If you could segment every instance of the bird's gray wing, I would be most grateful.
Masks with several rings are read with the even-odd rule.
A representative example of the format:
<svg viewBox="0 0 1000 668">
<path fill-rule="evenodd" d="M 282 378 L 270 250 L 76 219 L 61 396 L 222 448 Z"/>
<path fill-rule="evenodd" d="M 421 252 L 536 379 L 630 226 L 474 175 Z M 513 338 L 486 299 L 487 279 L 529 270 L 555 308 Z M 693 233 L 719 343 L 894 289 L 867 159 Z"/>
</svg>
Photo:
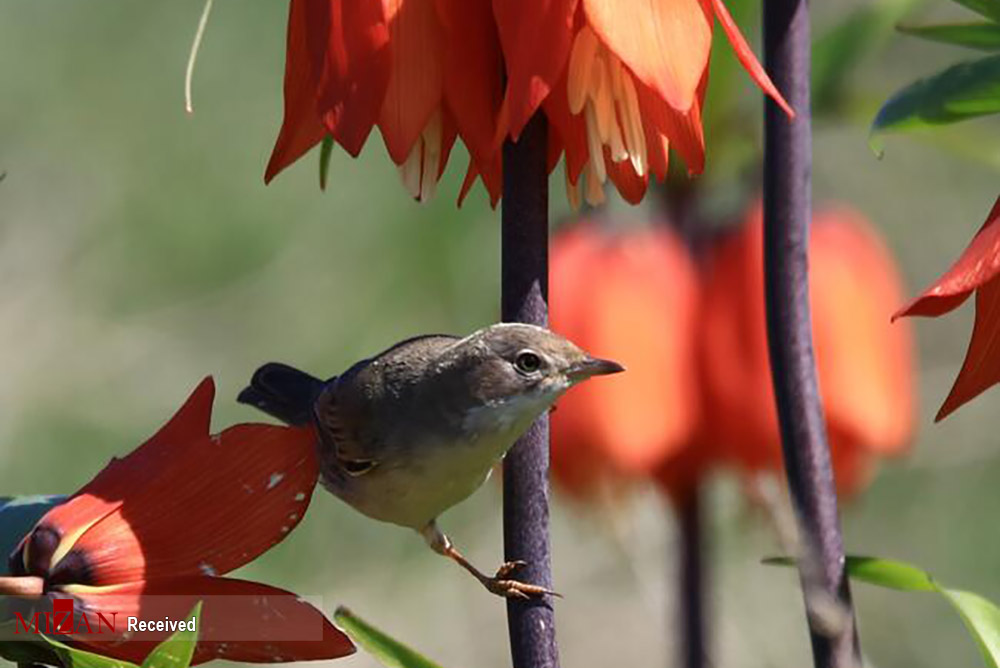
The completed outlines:
<svg viewBox="0 0 1000 668">
<path fill-rule="evenodd" d="M 334 392 L 324 392 L 317 401 L 315 407 L 315 416 L 319 432 L 324 448 L 331 457 L 332 462 L 339 470 L 352 477 L 364 475 L 377 466 L 378 462 L 366 449 L 357 437 L 357 433 L 343 418 L 342 412 L 338 407 Z"/>
</svg>

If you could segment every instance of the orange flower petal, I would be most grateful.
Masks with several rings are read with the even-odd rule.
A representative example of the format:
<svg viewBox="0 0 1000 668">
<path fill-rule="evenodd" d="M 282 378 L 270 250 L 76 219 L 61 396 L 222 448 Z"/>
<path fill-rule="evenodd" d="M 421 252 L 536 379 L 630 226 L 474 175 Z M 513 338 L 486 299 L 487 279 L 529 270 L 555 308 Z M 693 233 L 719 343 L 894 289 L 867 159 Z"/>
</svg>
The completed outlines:
<svg viewBox="0 0 1000 668">
<path fill-rule="evenodd" d="M 814 327 L 813 335 L 821 390 L 828 419 L 848 439 L 869 450 L 883 454 L 898 454 L 910 443 L 914 420 L 913 341 L 908 322 L 891 323 L 887 315 L 901 299 L 902 290 L 899 272 L 891 255 L 867 221 L 855 211 L 841 208 L 822 211 L 814 217 L 811 235 L 811 298 Z"/>
<path fill-rule="evenodd" d="M 971 400 L 993 385 L 1000 381 L 1000 339 L 997 335 L 1000 330 L 1000 278 L 995 277 L 977 288 L 975 304 L 976 308 L 974 328 L 962 368 L 946 400 L 936 416 L 935 421 L 940 421 L 959 407 Z"/>
<path fill-rule="evenodd" d="M 308 0 L 308 46 L 313 62 L 319 62 L 322 75 L 318 103 L 327 129 L 350 155 L 357 157 L 376 121 L 386 93 L 390 73 L 389 32 L 380 2 L 343 0 Z"/>
<path fill-rule="evenodd" d="M 962 304 L 974 290 L 984 285 L 1000 273 L 1000 225 L 996 224 L 1000 216 L 1000 198 L 998 198 L 983 225 L 955 263 L 919 297 L 898 311 L 893 318 L 912 315 L 925 316 L 938 316 L 950 311 Z"/>
<path fill-rule="evenodd" d="M 581 386 L 561 399 L 552 418 L 553 439 L 552 468 L 557 480 L 568 480 L 577 490 L 608 475 L 637 475 L 650 472 L 657 464 L 683 446 L 696 422 L 697 398 L 690 393 L 695 371 L 692 355 L 697 288 L 693 268 L 681 244 L 666 230 L 646 230 L 609 238 L 593 225 L 584 225 L 565 236 L 560 234 L 553 243 L 552 270 L 552 326 L 597 355 L 621 361 L 630 371 L 619 378 Z"/>
<path fill-rule="evenodd" d="M 297 160 L 319 142 L 327 132 L 318 110 L 319 73 L 311 60 L 307 44 L 308 19 L 307 12 L 308 0 L 291 0 L 289 14 L 284 89 L 284 116 L 279 135 L 266 169 L 264 180 L 267 184 L 281 171 Z"/>
<path fill-rule="evenodd" d="M 178 414 L 148 442 L 121 460 L 115 460 L 68 503 L 44 516 L 34 531 L 59 537 L 49 574 L 51 583 L 111 584 L 168 576 L 224 573 L 245 564 L 283 539 L 305 514 L 319 471 L 312 430 L 259 424 L 236 425 L 215 436 L 208 436 L 208 422 L 214 390 L 210 378 L 203 382 Z"/>
<path fill-rule="evenodd" d="M 389 31 L 391 62 L 391 75 L 378 122 L 391 158 L 398 166 L 403 164 L 434 113 L 441 106 L 443 93 L 443 64 L 442 59 L 444 34 L 437 15 L 434 1 L 383 0 Z"/>
<path fill-rule="evenodd" d="M 493 143 L 496 130 L 495 121 L 502 97 L 502 64 L 497 30 L 489 3 L 483 1 L 453 0 L 436 0 L 443 30 L 445 49 L 443 81 L 445 99 L 455 119 L 460 134 L 480 172 L 488 172 L 494 156 Z"/>
<path fill-rule="evenodd" d="M 565 68 L 569 54 L 578 0 L 534 0 L 530 3 L 519 0 L 491 0 L 503 51 L 508 79 L 504 103 L 509 112 L 501 119 L 500 128 L 516 140 L 532 115 L 550 93 Z"/>
<path fill-rule="evenodd" d="M 193 661 L 197 664 L 216 659 L 257 663 L 267 663 L 330 659 L 351 655 L 355 650 L 351 641 L 331 624 L 319 610 L 290 592 L 263 584 L 235 579 L 196 577 L 172 578 L 105 587 L 66 587 L 65 592 L 78 600 L 92 630 L 96 629 L 101 612 L 107 620 L 115 619 L 116 631 L 125 631 L 128 616 L 153 622 L 164 619 L 183 620 L 198 601 L 204 602 L 198 626 L 199 638 Z M 80 634 L 72 637 L 76 644 L 103 655 L 140 663 L 156 644 L 169 636 L 169 632 L 136 632 L 143 639 L 126 641 L 114 635 Z"/>
<path fill-rule="evenodd" d="M 707 66 L 711 44 L 711 21 L 698 0 L 583 0 L 583 6 L 590 24 L 608 48 L 618 56 L 642 82 L 654 90 L 668 104 L 678 111 L 685 112 L 694 104 L 698 85 Z"/>
<path fill-rule="evenodd" d="M 777 89 L 749 46 L 722 0 L 712 0 L 712 7 L 740 62 L 758 86 L 781 107 L 790 118 L 794 118 L 796 114 Z"/>
</svg>

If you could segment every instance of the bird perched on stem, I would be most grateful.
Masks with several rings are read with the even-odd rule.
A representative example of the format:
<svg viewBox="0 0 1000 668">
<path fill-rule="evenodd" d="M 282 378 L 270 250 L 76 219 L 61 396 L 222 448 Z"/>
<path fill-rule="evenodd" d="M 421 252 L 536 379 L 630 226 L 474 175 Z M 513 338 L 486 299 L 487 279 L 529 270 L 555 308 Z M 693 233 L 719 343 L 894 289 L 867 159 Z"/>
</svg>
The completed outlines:
<svg viewBox="0 0 1000 668">
<path fill-rule="evenodd" d="M 322 482 L 329 491 L 369 517 L 418 530 L 433 550 L 456 561 L 494 594 L 525 599 L 554 592 L 508 578 L 523 562 L 505 562 L 492 577 L 482 573 L 464 558 L 437 525 L 436 517 L 477 490 L 517 438 L 570 387 L 591 377 L 624 371 L 618 363 L 592 357 L 568 340 L 542 327 L 519 324 L 494 324 L 463 338 L 446 335 L 425 335 L 405 340 L 369 359 L 358 362 L 339 375 L 324 381 L 278 362 L 261 366 L 238 399 L 294 426 L 314 423 L 318 436 Z"/>
</svg>

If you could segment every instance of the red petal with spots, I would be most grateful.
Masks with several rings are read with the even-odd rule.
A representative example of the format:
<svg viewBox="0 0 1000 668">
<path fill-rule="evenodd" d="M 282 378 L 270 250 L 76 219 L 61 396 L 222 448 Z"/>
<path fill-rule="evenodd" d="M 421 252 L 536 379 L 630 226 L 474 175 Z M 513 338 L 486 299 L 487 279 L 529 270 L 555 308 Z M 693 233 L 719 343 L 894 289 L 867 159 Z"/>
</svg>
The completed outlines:
<svg viewBox="0 0 1000 668">
<path fill-rule="evenodd" d="M 712 35 L 711 20 L 698 0 L 582 0 L 590 24 L 607 47 L 618 56 L 644 84 L 654 90 L 662 101 L 681 112 L 686 112 L 695 101 L 698 85 L 708 64 Z"/>
<path fill-rule="evenodd" d="M 97 630 L 100 612 L 109 620 L 114 619 L 118 632 L 127 630 L 127 618 L 131 616 L 148 621 L 184 619 L 199 600 L 203 604 L 198 630 L 200 635 L 192 663 L 202 663 L 215 659 L 256 663 L 267 663 L 331 659 L 349 655 L 356 651 L 351 641 L 331 624 L 319 610 L 290 592 L 258 583 L 226 578 L 190 577 L 157 580 L 106 587 L 67 587 L 65 592 L 78 600 L 77 606 L 85 615 L 92 631 Z M 124 641 L 115 634 L 81 634 L 74 637 L 77 644 L 97 653 L 138 663 L 160 642 L 171 634 L 165 632 L 135 632 L 132 640 Z"/>
<path fill-rule="evenodd" d="M 75 514 L 87 503 L 103 514 L 110 503 L 113 510 L 84 531 L 77 541 L 70 541 L 79 531 L 64 521 L 65 512 L 60 506 L 39 523 L 58 527 L 65 542 L 60 552 L 69 552 L 50 568 L 52 582 L 63 583 L 112 584 L 168 576 L 204 573 L 224 573 L 245 564 L 284 538 L 299 521 L 307 507 L 317 478 L 318 466 L 312 430 L 259 424 L 236 425 L 215 436 L 208 435 L 208 421 L 214 389 L 210 380 L 202 383 L 179 413 L 150 441 L 122 460 L 113 462 L 68 505 Z"/>
<path fill-rule="evenodd" d="M 308 0 L 292 0 L 289 13 L 284 90 L 284 118 L 280 132 L 265 172 L 265 183 L 270 182 L 277 174 L 297 160 L 319 142 L 326 133 L 318 108 L 319 78 L 318 63 L 311 61 L 307 41 L 307 34 L 309 25 Z"/>
<path fill-rule="evenodd" d="M 352 156 L 357 156 L 376 122 L 386 94 L 390 73 L 389 33 L 381 2 L 370 0 L 307 0 L 309 4 L 307 29 L 308 47 L 313 62 L 319 62 L 321 73 L 318 105 L 327 129 Z"/>
<path fill-rule="evenodd" d="M 566 66 L 574 33 L 574 21 L 578 0 L 534 0 L 528 3 L 521 0 L 493 0 L 492 4 L 503 52 L 508 79 L 504 102 L 508 108 L 507 123 L 500 125 L 504 132 L 516 140 L 531 116 L 552 90 Z"/>
<path fill-rule="evenodd" d="M 420 1 L 384 0 L 389 31 L 391 62 L 391 75 L 378 123 L 391 158 L 398 166 L 404 162 L 435 111 L 441 106 L 443 97 L 443 71 L 444 33 L 437 15 L 435 3 L 427 0 Z"/>
<path fill-rule="evenodd" d="M 896 313 L 894 317 L 914 315 L 923 316 L 938 316 L 953 310 L 963 303 L 973 291 L 990 281 L 1000 273 L 1000 224 L 996 224 L 1000 216 L 1000 198 L 998 198 L 983 225 L 955 263 L 919 297 Z"/>
<path fill-rule="evenodd" d="M 934 420 L 939 421 L 995 384 L 1000 381 L 1000 297 L 1000 278 L 994 278 L 979 286 L 976 292 L 974 329 L 962 368 L 946 400 Z"/>
<path fill-rule="evenodd" d="M 796 117 L 794 111 L 781 95 L 757 59 L 749 45 L 746 41 L 722 0 L 712 0 L 713 9 L 727 36 L 740 62 L 758 86 L 781 107 L 790 118 Z"/>
</svg>

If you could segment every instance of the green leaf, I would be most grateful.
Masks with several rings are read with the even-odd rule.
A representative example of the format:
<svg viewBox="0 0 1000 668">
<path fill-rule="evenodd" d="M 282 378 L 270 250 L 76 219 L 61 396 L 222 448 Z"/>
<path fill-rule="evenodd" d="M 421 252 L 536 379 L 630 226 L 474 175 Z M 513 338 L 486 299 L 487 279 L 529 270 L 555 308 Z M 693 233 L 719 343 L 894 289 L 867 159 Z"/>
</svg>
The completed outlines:
<svg viewBox="0 0 1000 668">
<path fill-rule="evenodd" d="M 979 14 L 996 22 L 1000 22 L 1000 0 L 953 0 L 956 2 Z"/>
<path fill-rule="evenodd" d="M 849 555 L 845 561 L 845 569 L 851 578 L 879 586 L 905 591 L 921 591 L 934 592 L 939 590 L 929 574 L 918 568 L 901 561 L 872 557 Z M 768 557 L 762 561 L 765 565 L 792 566 L 796 565 L 796 559 L 789 557 Z"/>
<path fill-rule="evenodd" d="M 325 135 L 322 141 L 320 154 L 319 175 L 320 186 L 321 190 L 325 190 L 328 180 L 329 167 L 334 145 L 334 138 L 330 135 Z"/>
<path fill-rule="evenodd" d="M 50 509 L 65 499 L 61 496 L 26 496 L 0 499 L 0 555 L 5 555 L 0 561 L 0 575 L 8 575 L 6 555 L 10 554 L 21 540 L 41 517 Z"/>
<path fill-rule="evenodd" d="M 989 51 L 1000 49 L 1000 24 L 984 21 L 975 22 L 918 26 L 911 26 L 901 25 L 896 27 L 900 32 L 933 41 Z"/>
<path fill-rule="evenodd" d="M 186 618 L 188 622 L 195 621 L 195 630 L 179 630 L 157 646 L 146 658 L 142 664 L 142 668 L 186 668 L 190 665 L 195 649 L 198 637 L 198 621 L 203 603 L 198 602 Z"/>
<path fill-rule="evenodd" d="M 334 620 L 355 642 L 388 668 L 440 668 L 437 664 L 415 651 L 370 625 L 343 607 L 339 607 L 335 613 Z"/>
<path fill-rule="evenodd" d="M 64 668 L 137 668 L 135 664 L 119 659 L 113 658 L 71 647 L 46 636 L 40 635 L 44 642 L 55 650 Z"/>
<path fill-rule="evenodd" d="M 958 612 L 970 634 L 974 637 L 980 649 L 986 664 L 992 668 L 1000 668 L 1000 619 L 1000 608 L 984 598 L 974 593 L 960 590 L 940 589 L 941 593 L 954 607 Z"/>
<path fill-rule="evenodd" d="M 979 116 L 1000 112 L 1000 54 L 955 65 L 929 78 L 918 80 L 896 93 L 882 106 L 872 125 L 870 144 L 877 153 L 881 153 L 881 146 L 878 136 L 886 131 L 912 129 L 956 122 Z"/>
<path fill-rule="evenodd" d="M 860 556 L 848 556 L 846 560 L 846 569 L 850 577 L 883 587 L 905 591 L 922 591 L 931 592 L 939 590 L 929 574 L 918 568 L 904 562 L 894 560 Z"/>
</svg>

